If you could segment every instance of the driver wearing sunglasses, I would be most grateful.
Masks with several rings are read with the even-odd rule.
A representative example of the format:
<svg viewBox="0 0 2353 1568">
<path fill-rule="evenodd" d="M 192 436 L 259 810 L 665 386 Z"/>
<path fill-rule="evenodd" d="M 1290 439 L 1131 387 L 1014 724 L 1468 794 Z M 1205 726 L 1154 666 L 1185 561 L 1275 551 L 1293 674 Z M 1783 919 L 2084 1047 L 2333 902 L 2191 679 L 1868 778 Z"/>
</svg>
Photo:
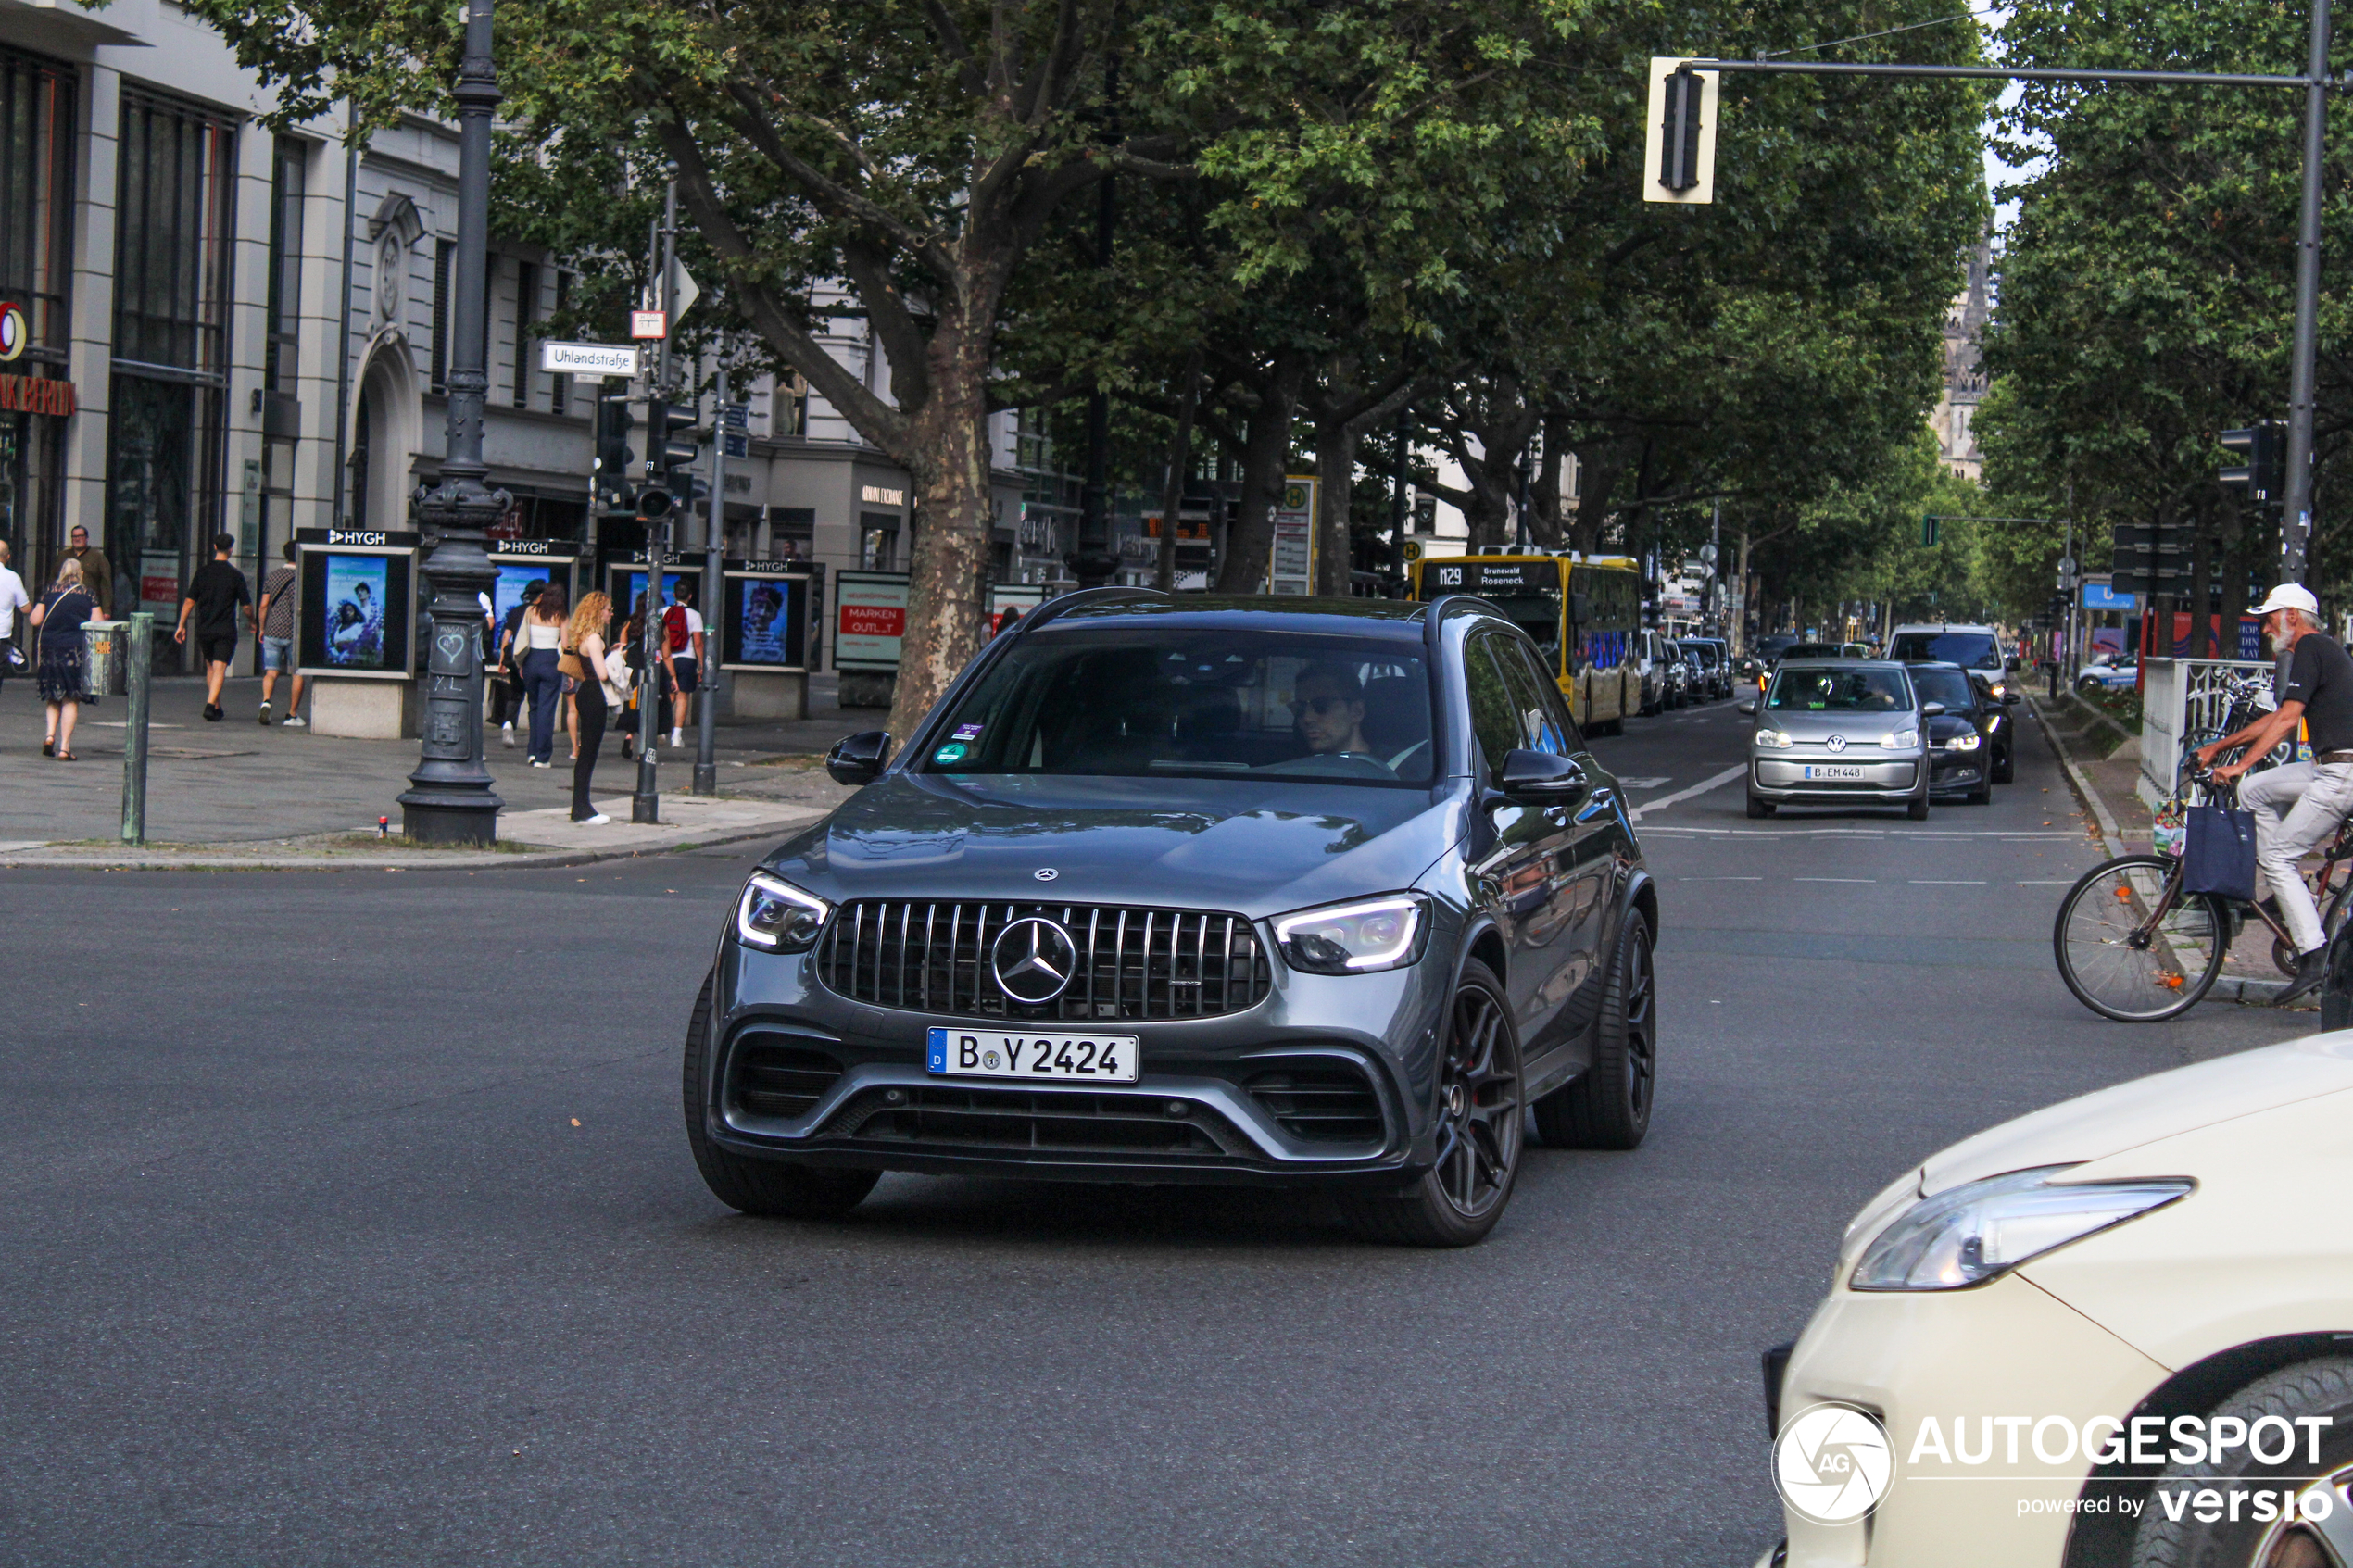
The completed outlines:
<svg viewBox="0 0 2353 1568">
<path fill-rule="evenodd" d="M 1290 707 L 1300 734 L 1311 755 L 1371 754 L 1361 726 L 1365 710 L 1362 685 L 1353 671 L 1338 665 L 1310 665 L 1297 676 Z"/>
</svg>

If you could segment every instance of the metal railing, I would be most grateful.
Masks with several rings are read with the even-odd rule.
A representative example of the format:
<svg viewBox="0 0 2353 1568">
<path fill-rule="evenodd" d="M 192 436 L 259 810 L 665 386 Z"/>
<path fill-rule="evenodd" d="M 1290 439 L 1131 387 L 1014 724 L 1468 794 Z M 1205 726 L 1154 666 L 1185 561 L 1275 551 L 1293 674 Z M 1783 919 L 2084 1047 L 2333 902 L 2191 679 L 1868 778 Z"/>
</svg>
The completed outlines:
<svg viewBox="0 0 2353 1568">
<path fill-rule="evenodd" d="M 2177 769 L 2185 742 L 2220 734 L 2232 704 L 2245 684 L 2252 684 L 2268 695 L 2273 676 L 2273 666 L 2264 661 L 2145 658 L 2143 661 L 2143 721 L 2138 794 L 2153 809 L 2175 795 Z"/>
</svg>

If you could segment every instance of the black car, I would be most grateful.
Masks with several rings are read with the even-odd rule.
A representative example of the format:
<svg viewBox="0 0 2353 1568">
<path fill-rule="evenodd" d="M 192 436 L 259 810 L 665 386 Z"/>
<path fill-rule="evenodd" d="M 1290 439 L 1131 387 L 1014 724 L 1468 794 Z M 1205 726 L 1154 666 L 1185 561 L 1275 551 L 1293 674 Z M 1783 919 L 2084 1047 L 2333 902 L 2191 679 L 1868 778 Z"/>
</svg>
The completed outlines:
<svg viewBox="0 0 2353 1568">
<path fill-rule="evenodd" d="M 1985 714 L 1985 733 L 1990 749 L 1993 782 L 2000 784 L 2014 782 L 2016 722 L 2007 710 L 2020 705 L 2023 697 L 2014 685 L 1978 671 L 1970 671 L 1969 677 L 1978 693 L 1980 706 Z"/>
<path fill-rule="evenodd" d="M 1593 759 L 1529 638 L 1478 600 L 1223 599 L 1107 588 L 1053 599 L 989 644 L 897 753 L 880 732 L 842 741 L 827 767 L 861 793 L 772 853 L 747 883 L 691 1018 L 685 1059 L 686 1123 L 697 1164 L 720 1199 L 750 1214 L 815 1216 L 849 1209 L 889 1170 L 1142 1183 L 1204 1182 L 1329 1189 L 1353 1229 L 1379 1240 L 1445 1247 L 1478 1241 L 1514 1189 L 1527 1107 L 1546 1142 L 1626 1150 L 1642 1141 L 1652 1105 L 1655 1041 L 1652 953 L 1659 907 L 1615 780 Z"/>
<path fill-rule="evenodd" d="M 1997 782 L 1996 734 L 2007 738 L 2007 725 L 2002 706 L 1993 698 L 1990 689 L 1956 663 L 1920 661 L 1907 666 L 1921 700 L 1943 704 L 1944 711 L 1926 720 L 1931 773 L 1930 791 L 1932 797 L 1960 797 L 1972 805 L 1991 804 L 1993 783 Z"/>
<path fill-rule="evenodd" d="M 1717 639 L 1689 637 L 1680 639 L 1680 645 L 1691 658 L 1700 673 L 1701 687 L 1709 696 L 1730 696 L 1732 687 L 1732 678 L 1726 644 Z"/>
</svg>

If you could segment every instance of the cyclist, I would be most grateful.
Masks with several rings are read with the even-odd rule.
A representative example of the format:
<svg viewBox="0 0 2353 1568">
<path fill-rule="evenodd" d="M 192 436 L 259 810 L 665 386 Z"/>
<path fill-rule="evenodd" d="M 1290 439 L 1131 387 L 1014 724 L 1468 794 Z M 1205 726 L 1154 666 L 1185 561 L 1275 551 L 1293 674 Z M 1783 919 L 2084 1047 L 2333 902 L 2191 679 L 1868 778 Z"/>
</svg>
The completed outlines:
<svg viewBox="0 0 2353 1568">
<path fill-rule="evenodd" d="M 2259 865 L 2297 952 L 2296 975 L 2277 1001 L 2285 1005 L 2318 987 L 2325 972 L 2326 940 L 2316 904 L 2299 872 L 2298 860 L 2326 839 L 2353 810 L 2353 657 L 2320 631 L 2316 596 L 2300 584 L 2284 583 L 2250 612 L 2264 618 L 2264 629 L 2282 654 L 2284 672 L 2275 710 L 2196 752 L 2201 766 L 2210 765 L 2216 753 L 2242 745 L 2247 748 L 2241 761 L 2213 770 L 2218 784 L 2239 778 L 2295 731 L 2300 719 L 2308 725 L 2313 762 L 2288 764 L 2251 777 L 2238 789 L 2239 803 L 2254 814 Z"/>
</svg>

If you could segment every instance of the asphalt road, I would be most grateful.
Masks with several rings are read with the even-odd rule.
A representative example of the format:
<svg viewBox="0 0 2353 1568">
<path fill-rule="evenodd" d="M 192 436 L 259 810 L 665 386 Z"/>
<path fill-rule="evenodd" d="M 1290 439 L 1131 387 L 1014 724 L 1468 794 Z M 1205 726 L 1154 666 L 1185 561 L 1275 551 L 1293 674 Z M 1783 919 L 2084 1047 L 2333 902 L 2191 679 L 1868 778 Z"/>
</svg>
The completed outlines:
<svg viewBox="0 0 2353 1568">
<path fill-rule="evenodd" d="M 0 898 L 14 947 L 0 1115 L 0 1564 L 497 1563 L 1725 1565 L 1744 1568 L 1774 1537 L 1755 1352 L 1803 1326 L 1849 1212 L 1910 1161 L 1972 1130 L 2076 1092 L 2308 1030 L 2312 1019 L 2208 1003 L 2169 1026 L 2106 1024 L 2072 1002 L 2051 972 L 2046 931 L 2058 891 L 2092 857 L 2063 779 L 2031 726 L 2018 780 L 1988 808 L 1746 822 L 1737 781 L 1684 796 L 1740 760 L 1742 727 L 1720 704 L 1644 723 L 1601 748 L 1648 810 L 1640 826 L 1664 888 L 1662 1081 L 1651 1141 L 1635 1154 L 1533 1151 L 1508 1216 L 1484 1247 L 1452 1254 L 1372 1248 L 1258 1195 L 888 1178 L 848 1222 L 811 1226 L 736 1218 L 701 1188 L 680 1134 L 676 1056 L 686 1009 L 748 856 L 726 852 L 562 872 L 10 875 Z"/>
</svg>

